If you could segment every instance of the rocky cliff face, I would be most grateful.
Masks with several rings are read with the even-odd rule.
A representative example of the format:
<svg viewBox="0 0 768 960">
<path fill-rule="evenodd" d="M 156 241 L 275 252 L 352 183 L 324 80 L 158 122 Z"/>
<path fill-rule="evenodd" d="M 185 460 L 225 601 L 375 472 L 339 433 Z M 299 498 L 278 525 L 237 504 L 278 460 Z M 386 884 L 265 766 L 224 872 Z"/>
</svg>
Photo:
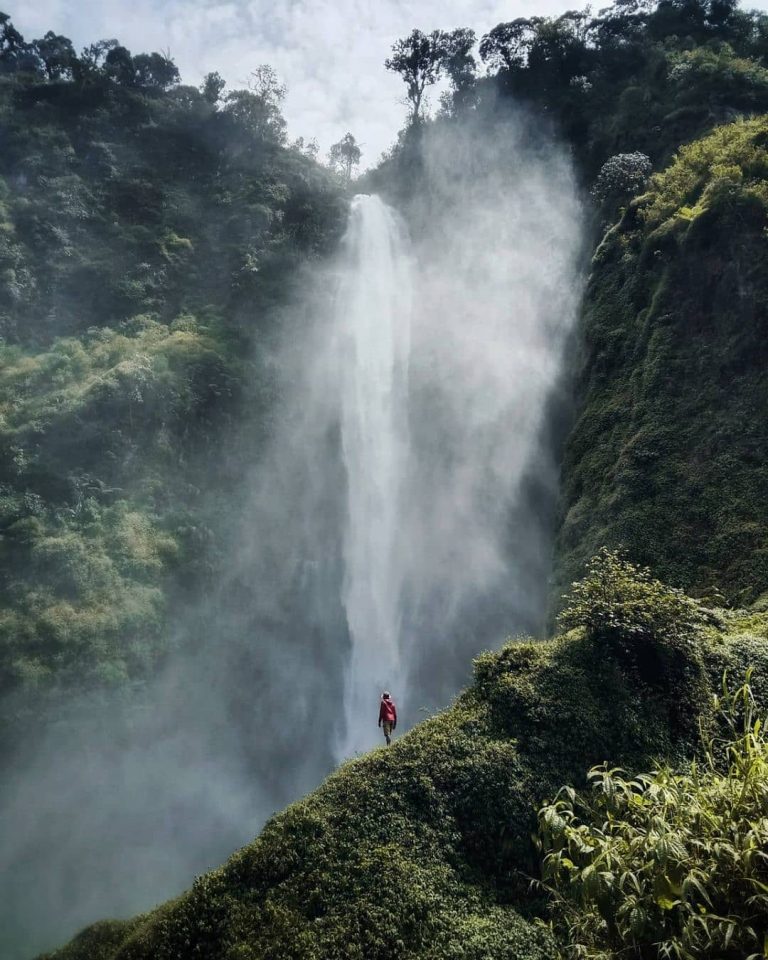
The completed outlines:
<svg viewBox="0 0 768 960">
<path fill-rule="evenodd" d="M 555 583 L 557 596 L 580 574 L 584 561 L 601 546 L 624 547 L 633 559 L 649 565 L 664 579 L 700 596 L 720 589 L 730 603 L 752 604 L 768 591 L 768 467 L 764 458 L 768 436 L 768 340 L 766 234 L 768 203 L 768 120 L 755 119 L 721 127 L 682 149 L 668 168 L 653 178 L 648 193 L 632 201 L 618 223 L 609 229 L 595 254 L 584 305 L 584 343 L 578 382 L 578 418 L 567 445 L 563 474 L 563 516 L 558 538 Z"/>
</svg>

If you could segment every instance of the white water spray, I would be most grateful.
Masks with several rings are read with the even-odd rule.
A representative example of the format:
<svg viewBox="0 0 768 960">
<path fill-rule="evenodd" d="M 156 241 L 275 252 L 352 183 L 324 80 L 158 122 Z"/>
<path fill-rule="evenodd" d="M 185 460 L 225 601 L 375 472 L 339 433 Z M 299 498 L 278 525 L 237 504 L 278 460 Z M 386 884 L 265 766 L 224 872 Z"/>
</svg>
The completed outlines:
<svg viewBox="0 0 768 960">
<path fill-rule="evenodd" d="M 412 298 L 410 268 L 406 236 L 395 214 L 376 196 L 355 196 L 344 246 L 345 261 L 336 306 L 336 319 L 341 398 L 341 442 L 347 481 L 347 512 L 343 537 L 344 578 L 341 592 L 352 644 L 344 691 L 346 734 L 338 752 L 342 758 L 371 746 L 376 731 L 371 721 L 381 689 L 401 687 L 400 609 L 405 565 L 400 536 L 409 452 L 407 390 Z"/>
<path fill-rule="evenodd" d="M 450 698 L 467 675 L 470 658 L 485 646 L 498 644 L 510 630 L 539 632 L 545 611 L 551 526 L 558 480 L 549 404 L 566 402 L 556 397 L 577 300 L 578 206 L 566 166 L 554 155 L 546 163 L 509 166 L 509 156 L 525 156 L 515 129 L 481 151 L 471 137 L 431 145 L 426 155 L 432 189 L 421 210 L 410 210 L 417 236 L 412 249 L 395 213 L 376 197 L 355 197 L 342 253 L 341 274 L 329 345 L 334 376 L 326 395 L 336 398 L 345 484 L 340 534 L 343 572 L 340 594 L 351 642 L 344 677 L 344 733 L 334 745 L 341 760 L 377 744 L 376 713 L 380 690 L 390 687 L 399 704 L 403 730 Z M 451 164 L 458 151 L 463 162 Z"/>
</svg>

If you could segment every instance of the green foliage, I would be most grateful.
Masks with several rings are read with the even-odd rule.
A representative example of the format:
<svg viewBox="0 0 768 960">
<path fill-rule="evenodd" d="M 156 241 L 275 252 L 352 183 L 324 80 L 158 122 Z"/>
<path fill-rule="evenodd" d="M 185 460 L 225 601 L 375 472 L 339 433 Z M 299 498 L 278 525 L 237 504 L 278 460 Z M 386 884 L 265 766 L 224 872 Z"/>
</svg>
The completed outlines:
<svg viewBox="0 0 768 960">
<path fill-rule="evenodd" d="M 339 170 L 344 177 L 345 182 L 349 183 L 352 175 L 352 169 L 359 164 L 361 157 L 361 150 L 352 134 L 348 132 L 341 140 L 331 146 L 329 153 L 329 162 L 332 167 Z"/>
<path fill-rule="evenodd" d="M 652 577 L 648 568 L 640 568 L 605 548 L 589 562 L 585 578 L 573 586 L 565 607 L 557 620 L 565 630 L 583 626 L 589 638 L 612 641 L 620 639 L 637 644 L 664 643 L 689 640 L 703 623 L 701 607 L 681 591 L 667 586 Z"/>
<path fill-rule="evenodd" d="M 563 514 L 556 559 L 556 585 L 560 591 L 578 575 L 586 559 L 602 545 L 626 547 L 640 564 L 651 564 L 661 578 L 695 595 L 707 597 L 717 583 L 729 602 L 740 605 L 756 600 L 768 587 L 768 567 L 763 516 L 768 490 L 768 473 L 761 453 L 768 443 L 766 420 L 759 412 L 768 408 L 768 379 L 765 362 L 768 271 L 765 258 L 768 160 L 768 122 L 763 118 L 733 123 L 683 148 L 667 169 L 653 177 L 646 194 L 633 202 L 597 248 L 584 303 L 584 345 L 577 385 L 579 415 L 567 445 L 563 468 Z"/>
<path fill-rule="evenodd" d="M 641 185 L 647 171 L 633 171 L 629 177 L 608 171 L 596 182 L 605 164 L 620 157 L 647 156 L 655 170 L 667 163 L 682 144 L 700 137 L 717 125 L 768 111 L 768 16 L 761 12 L 739 10 L 733 0 L 662 0 L 658 2 L 618 2 L 593 14 L 590 9 L 569 11 L 557 17 L 522 17 L 495 25 L 480 39 L 479 54 L 488 71 L 485 77 L 476 76 L 466 31 L 453 31 L 456 47 L 469 60 L 465 68 L 451 75 L 450 60 L 440 53 L 440 31 L 427 35 L 418 30 L 396 44 L 387 66 L 398 71 L 406 82 L 413 117 L 420 117 L 421 96 L 443 71 L 453 77 L 453 89 L 441 97 L 442 107 L 436 123 L 462 122 L 477 112 L 490 119 L 519 109 L 520 103 L 570 144 L 581 175 L 602 206 L 601 214 L 610 217 Z M 412 197 L 429 188 L 420 175 L 418 125 L 411 125 L 371 178 L 379 188 Z"/>
<path fill-rule="evenodd" d="M 682 142 L 690 140 L 738 114 L 760 113 L 768 109 L 768 72 L 765 67 L 765 14 L 739 11 L 734 3 L 722 4 L 699 0 L 663 0 L 659 3 L 617 3 L 594 16 L 588 11 L 570 11 L 556 18 L 532 17 L 499 24 L 482 37 L 479 53 L 493 75 L 493 92 L 524 99 L 555 118 L 575 148 L 588 180 L 592 180 L 602 165 L 613 155 L 642 152 L 657 165 L 666 162 Z"/>
<path fill-rule="evenodd" d="M 587 564 L 587 575 L 574 585 L 557 622 L 565 629 L 583 628 L 587 638 L 610 656 L 618 658 L 624 671 L 637 676 L 649 685 L 663 690 L 665 700 L 676 705 L 673 711 L 674 721 L 690 735 L 701 715 L 707 687 L 700 635 L 706 621 L 706 611 L 681 591 L 667 586 L 652 577 L 648 569 L 638 567 L 615 553 L 604 549 Z"/>
<path fill-rule="evenodd" d="M 590 771 L 591 791 L 586 796 L 566 787 L 538 813 L 544 853 L 543 877 L 554 893 L 555 922 L 566 956 L 601 958 L 625 957 L 646 958 L 762 958 L 768 938 L 768 744 L 747 675 L 747 684 L 732 693 L 726 687 L 718 708 L 728 736 L 709 741 L 702 757 L 680 773 L 665 764 L 649 774 L 630 778 L 621 770 L 602 765 Z"/>
<path fill-rule="evenodd" d="M 140 916 L 127 921 L 109 920 L 96 923 L 87 928 L 78 935 L 65 947 L 53 954 L 44 955 L 40 960 L 48 960 L 55 956 L 56 960 L 82 960 L 86 958 L 90 960 L 110 960 L 114 953 L 129 935 L 140 925 L 144 918 Z"/>
<path fill-rule="evenodd" d="M 0 492 L 0 754 L 18 739 L 18 723 L 29 733 L 82 690 L 120 697 L 149 678 L 169 648 L 175 615 L 215 577 L 228 522 L 218 502 L 227 498 L 246 457 L 252 463 L 273 389 L 258 351 L 271 349 L 279 306 L 287 300 L 304 264 L 332 248 L 342 226 L 345 204 L 341 184 L 303 152 L 286 147 L 280 104 L 285 92 L 270 67 L 258 67 L 246 89 L 223 94 L 222 78 L 209 74 L 201 91 L 181 85 L 174 63 L 160 54 L 132 54 L 115 40 L 92 44 L 78 56 L 67 39 L 51 33 L 30 43 L 0 14 Z"/>
<path fill-rule="evenodd" d="M 180 570 L 190 579 L 194 570 L 184 537 L 185 510 L 169 503 L 170 488 L 182 490 L 185 471 L 199 444 L 212 440 L 213 422 L 206 428 L 212 388 L 226 396 L 236 367 L 221 334 L 187 315 L 167 326 L 146 317 L 137 317 L 120 333 L 103 327 L 81 338 L 58 338 L 47 351 L 36 353 L 17 347 L 0 347 L 0 442 L 5 466 L 0 471 L 0 692 L 17 694 L 10 709 L 38 709 L 41 698 L 52 692 L 115 686 L 147 677 L 168 646 L 165 623 L 169 579 Z M 186 421 L 191 415 L 198 420 L 198 435 L 190 442 Z"/>
<path fill-rule="evenodd" d="M 765 141 L 766 119 L 757 119 L 718 128 L 705 139 L 683 147 L 666 170 L 654 176 L 651 189 L 638 208 L 639 215 L 647 230 L 661 226 L 667 221 L 679 218 L 689 223 L 705 212 L 714 208 L 726 218 L 732 210 L 738 215 L 751 204 L 757 213 L 768 210 L 768 153 Z"/>
<path fill-rule="evenodd" d="M 647 769 L 660 755 L 679 761 L 692 754 L 711 714 L 711 695 L 725 669 L 735 670 L 748 658 L 768 678 L 768 615 L 726 613 L 708 616 L 699 636 L 706 686 L 703 692 L 682 674 L 674 688 L 636 675 L 626 666 L 615 645 L 605 646 L 580 627 L 550 643 L 511 642 L 501 652 L 478 657 L 475 682 L 450 709 L 422 723 L 393 744 L 346 763 L 312 794 L 271 819 L 255 842 L 237 852 L 223 867 L 198 880 L 188 893 L 139 921 L 108 960 L 166 960 L 190 957 L 288 960 L 321 958 L 386 960 L 395 952 L 406 960 L 485 960 L 489 957 L 523 960 L 551 960 L 558 946 L 542 922 L 545 899 L 530 893 L 530 877 L 538 870 L 539 855 L 532 838 L 536 828 L 536 809 L 566 781 L 584 785 L 584 769 L 609 758 L 629 769 Z M 671 639 L 689 635 L 694 605 L 650 580 L 646 573 L 605 555 L 592 567 L 615 579 L 605 589 L 629 601 L 622 622 L 631 641 L 637 622 L 663 624 Z M 607 608 L 597 593 L 582 585 L 571 602 L 583 620 L 600 622 Z M 697 716 L 681 729 L 678 701 L 700 693 Z M 53 954 L 51 960 L 95 960 L 95 953 Z M 768 704 L 768 688 L 764 680 L 755 694 Z"/>
<path fill-rule="evenodd" d="M 428 87 L 433 86 L 444 74 L 449 77 L 455 91 L 462 92 L 473 82 L 475 64 L 471 51 L 475 42 L 475 32 L 466 28 L 460 28 L 449 32 L 434 29 L 429 35 L 415 28 L 408 37 L 396 41 L 392 48 L 392 56 L 385 61 L 386 68 L 400 75 L 406 85 L 407 97 L 411 106 L 411 121 L 414 125 L 424 119 L 422 106 L 423 98 Z"/>
<path fill-rule="evenodd" d="M 624 154 L 618 154 L 608 159 L 601 168 L 591 191 L 593 197 L 599 202 L 604 203 L 631 196 L 639 192 L 646 183 L 651 172 L 652 167 L 650 158 L 639 152 Z"/>
</svg>

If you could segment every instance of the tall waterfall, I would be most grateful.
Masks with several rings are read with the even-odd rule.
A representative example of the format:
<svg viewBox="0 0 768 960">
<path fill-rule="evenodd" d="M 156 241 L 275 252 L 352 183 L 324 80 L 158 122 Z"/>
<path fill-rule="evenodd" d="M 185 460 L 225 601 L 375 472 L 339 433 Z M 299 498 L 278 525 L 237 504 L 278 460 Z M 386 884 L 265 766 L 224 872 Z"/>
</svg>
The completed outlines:
<svg viewBox="0 0 768 960">
<path fill-rule="evenodd" d="M 407 241 L 396 215 L 376 196 L 360 196 L 354 197 L 344 248 L 342 275 L 335 312 L 339 350 L 341 387 L 341 445 L 347 481 L 347 505 L 343 538 L 343 571 L 342 596 L 352 646 L 344 683 L 346 734 L 339 751 L 341 758 L 371 746 L 371 716 L 382 688 L 402 686 L 400 629 L 402 584 L 405 567 L 401 534 L 409 444 L 407 393 L 412 291 Z"/>
<path fill-rule="evenodd" d="M 579 284 L 574 282 L 578 240 L 575 203 L 565 190 L 557 206 L 534 166 L 507 175 L 501 153 L 474 179 L 454 184 L 450 167 L 436 169 L 425 217 L 415 210 L 416 240 L 412 248 L 397 214 L 375 195 L 354 198 L 338 267 L 340 274 L 326 341 L 330 356 L 319 364 L 333 373 L 321 391 L 339 428 L 343 482 L 339 486 L 340 599 L 348 633 L 343 676 L 344 732 L 335 738 L 334 752 L 340 760 L 379 743 L 375 723 L 379 692 L 390 687 L 400 706 L 403 729 L 447 701 L 468 674 L 467 665 L 478 649 L 499 643 L 510 631 L 540 631 L 544 614 L 552 521 L 557 485 L 553 412 L 566 402 L 557 393 Z M 438 160 L 445 162 L 451 151 L 440 148 Z"/>
</svg>

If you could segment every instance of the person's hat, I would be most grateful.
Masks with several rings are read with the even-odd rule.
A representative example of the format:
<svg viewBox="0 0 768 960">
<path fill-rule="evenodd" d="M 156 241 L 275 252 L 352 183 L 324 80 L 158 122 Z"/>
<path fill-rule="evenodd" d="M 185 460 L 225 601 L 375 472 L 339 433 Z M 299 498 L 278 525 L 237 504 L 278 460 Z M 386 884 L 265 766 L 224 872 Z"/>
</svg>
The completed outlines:
<svg viewBox="0 0 768 960">
<path fill-rule="evenodd" d="M 385 699 L 389 699 L 390 697 L 390 693 L 386 691 L 385 690 L 382 694 L 382 698 Z"/>
</svg>

